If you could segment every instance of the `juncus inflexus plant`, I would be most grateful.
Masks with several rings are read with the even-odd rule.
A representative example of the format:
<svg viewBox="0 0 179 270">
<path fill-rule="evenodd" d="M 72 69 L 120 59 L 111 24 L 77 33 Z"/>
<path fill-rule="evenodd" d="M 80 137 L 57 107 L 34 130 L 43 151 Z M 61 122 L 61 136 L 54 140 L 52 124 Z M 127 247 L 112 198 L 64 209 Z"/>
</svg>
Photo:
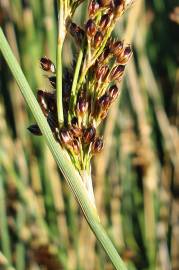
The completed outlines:
<svg viewBox="0 0 179 270">
<path fill-rule="evenodd" d="M 37 99 L 54 135 L 55 138 L 68 153 L 72 162 L 80 174 L 88 192 L 91 202 L 95 204 L 91 180 L 90 163 L 92 156 L 100 152 L 103 148 L 103 138 L 97 134 L 97 128 L 103 119 L 107 116 L 108 110 L 119 94 L 119 90 L 116 83 L 121 81 L 124 73 L 125 67 L 132 53 L 130 45 L 126 44 L 122 41 L 112 39 L 111 34 L 117 21 L 125 11 L 132 1 L 118 0 L 90 0 L 88 7 L 88 14 L 89 18 L 82 29 L 72 21 L 75 10 L 82 1 L 65 1 L 63 0 L 59 2 L 59 24 L 57 54 L 57 70 L 53 62 L 46 57 L 41 58 L 40 62 L 43 70 L 50 73 L 49 79 L 54 91 L 49 93 L 43 90 L 37 91 Z M 79 55 L 75 66 L 68 70 L 63 71 L 62 64 L 62 49 L 67 31 L 71 34 L 78 49 Z M 42 135 L 38 125 L 33 125 L 28 128 L 34 135 Z"/>
<path fill-rule="evenodd" d="M 43 70 L 49 73 L 49 80 L 54 91 L 48 92 L 39 89 L 37 93 L 37 98 L 41 111 L 21 70 L 9 47 L 1 29 L 0 32 L 0 48 L 14 76 L 17 81 L 22 93 L 35 117 L 37 124 L 31 125 L 28 129 L 35 135 L 44 135 L 47 142 L 73 193 L 76 197 L 90 226 L 111 260 L 116 269 L 126 269 L 110 240 L 103 229 L 96 213 L 92 184 L 90 163 L 92 156 L 100 152 L 103 147 L 103 138 L 97 134 L 97 129 L 102 120 L 105 118 L 111 105 L 117 97 L 119 93 L 117 85 L 121 80 L 123 76 L 126 64 L 132 54 L 130 45 L 126 44 L 122 41 L 112 39 L 111 34 L 117 21 L 132 2 L 124 0 L 90 0 L 88 8 L 88 20 L 82 29 L 73 22 L 73 14 L 82 1 L 75 1 L 59 0 L 58 37 L 56 67 L 54 63 L 46 57 L 41 58 L 40 62 Z M 62 68 L 62 50 L 67 31 L 72 35 L 79 52 L 75 66 L 68 70 Z"/>
</svg>

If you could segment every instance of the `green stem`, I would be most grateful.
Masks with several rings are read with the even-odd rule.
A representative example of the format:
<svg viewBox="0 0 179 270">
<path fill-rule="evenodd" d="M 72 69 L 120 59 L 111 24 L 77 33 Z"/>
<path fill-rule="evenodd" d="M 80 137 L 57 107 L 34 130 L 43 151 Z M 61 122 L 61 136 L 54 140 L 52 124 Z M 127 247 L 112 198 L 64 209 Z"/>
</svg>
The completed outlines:
<svg viewBox="0 0 179 270">
<path fill-rule="evenodd" d="M 124 263 L 118 254 L 113 244 L 107 235 L 100 222 L 97 214 L 95 209 L 88 198 L 87 192 L 81 178 L 70 161 L 66 157 L 64 152 L 59 144 L 55 140 L 48 124 L 32 91 L 19 65 L 12 52 L 2 31 L 0 27 L 0 49 L 9 66 L 10 69 L 18 84 L 22 94 L 23 95 L 33 114 L 37 123 L 38 124 L 51 151 L 68 184 L 70 188 L 77 200 L 80 206 L 89 225 L 100 243 L 109 257 L 114 266 L 118 270 L 125 270 L 127 269 Z"/>
<path fill-rule="evenodd" d="M 80 48 L 80 53 L 79 51 L 78 59 L 77 61 L 74 75 L 73 80 L 71 91 L 70 105 L 69 122 L 71 121 L 71 114 L 74 108 L 74 106 L 76 103 L 77 94 L 76 92 L 77 88 L 77 84 L 79 76 L 81 65 L 83 57 L 83 50 L 84 49 Z"/>
<path fill-rule="evenodd" d="M 57 50 L 57 55 L 56 60 L 57 68 L 56 72 L 57 88 L 57 103 L 58 119 L 59 125 L 62 126 L 64 122 L 63 108 L 62 95 L 62 86 L 63 88 L 62 81 L 63 77 L 62 58 L 62 52 L 63 44 L 65 37 L 65 28 L 64 17 L 63 0 L 60 0 L 59 2 L 58 27 L 58 31 Z"/>
</svg>

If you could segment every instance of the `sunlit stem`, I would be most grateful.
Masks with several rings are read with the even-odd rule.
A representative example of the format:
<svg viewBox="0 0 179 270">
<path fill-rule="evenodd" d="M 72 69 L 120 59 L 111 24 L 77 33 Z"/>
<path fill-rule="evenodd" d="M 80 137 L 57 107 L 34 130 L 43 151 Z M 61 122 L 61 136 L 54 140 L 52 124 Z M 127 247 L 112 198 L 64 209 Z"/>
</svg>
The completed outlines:
<svg viewBox="0 0 179 270">
<path fill-rule="evenodd" d="M 59 6 L 58 23 L 58 30 L 57 49 L 57 55 L 56 59 L 57 67 L 56 73 L 57 81 L 57 103 L 58 119 L 59 125 L 62 126 L 64 122 L 63 108 L 62 95 L 62 91 L 63 87 L 62 82 L 63 77 L 62 58 L 62 50 L 65 37 L 65 31 L 66 33 L 65 27 L 64 4 L 63 0 L 59 0 L 61 1 L 58 1 Z"/>
</svg>

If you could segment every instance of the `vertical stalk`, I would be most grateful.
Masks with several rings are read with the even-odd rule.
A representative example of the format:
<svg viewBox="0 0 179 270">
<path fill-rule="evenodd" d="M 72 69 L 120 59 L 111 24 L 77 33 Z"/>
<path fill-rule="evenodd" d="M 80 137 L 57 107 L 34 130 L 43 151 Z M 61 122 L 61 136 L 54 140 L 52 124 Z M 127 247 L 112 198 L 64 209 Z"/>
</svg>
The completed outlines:
<svg viewBox="0 0 179 270">
<path fill-rule="evenodd" d="M 58 3 L 59 10 L 58 19 L 58 30 L 57 49 L 57 55 L 56 59 L 57 67 L 56 73 L 57 83 L 57 103 L 58 117 L 58 121 L 60 126 L 63 125 L 64 119 L 63 111 L 62 94 L 62 86 L 63 88 L 62 81 L 63 76 L 62 61 L 62 52 L 63 44 L 65 37 L 65 26 L 64 19 L 65 21 L 64 10 L 64 5 L 63 0 L 59 0 Z"/>
</svg>

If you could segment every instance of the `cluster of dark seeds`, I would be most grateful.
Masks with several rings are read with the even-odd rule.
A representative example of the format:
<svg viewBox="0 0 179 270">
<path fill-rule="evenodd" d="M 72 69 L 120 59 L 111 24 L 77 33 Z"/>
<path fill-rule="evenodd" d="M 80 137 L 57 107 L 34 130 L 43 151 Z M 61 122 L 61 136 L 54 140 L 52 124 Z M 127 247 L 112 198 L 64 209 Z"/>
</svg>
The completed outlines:
<svg viewBox="0 0 179 270">
<path fill-rule="evenodd" d="M 67 30 L 74 38 L 75 42 L 79 46 L 83 47 L 84 53 L 83 65 L 81 66 L 79 81 L 82 76 L 83 80 L 77 84 L 76 97 L 72 96 L 71 89 L 74 71 L 64 70 L 63 83 L 63 97 L 64 125 L 59 128 L 57 113 L 56 96 L 56 92 L 50 93 L 42 90 L 38 90 L 37 95 L 37 99 L 53 133 L 56 140 L 69 152 L 71 157 L 77 168 L 84 169 L 89 165 L 90 158 L 95 154 L 100 152 L 103 147 L 103 138 L 97 135 L 96 129 L 102 120 L 106 117 L 111 105 L 119 95 L 119 90 L 117 85 L 122 79 L 126 65 L 132 53 L 130 45 L 124 43 L 124 42 L 112 39 L 110 35 L 115 25 L 116 21 L 124 12 L 126 8 L 126 0 L 91 0 L 88 7 L 89 18 L 83 29 L 69 19 L 66 23 Z M 41 66 L 44 71 L 51 73 L 49 80 L 53 88 L 56 89 L 56 81 L 55 66 L 50 59 L 43 57 L 40 61 Z M 41 135 L 41 131 L 37 125 L 33 125 L 28 128 L 34 135 Z"/>
</svg>

